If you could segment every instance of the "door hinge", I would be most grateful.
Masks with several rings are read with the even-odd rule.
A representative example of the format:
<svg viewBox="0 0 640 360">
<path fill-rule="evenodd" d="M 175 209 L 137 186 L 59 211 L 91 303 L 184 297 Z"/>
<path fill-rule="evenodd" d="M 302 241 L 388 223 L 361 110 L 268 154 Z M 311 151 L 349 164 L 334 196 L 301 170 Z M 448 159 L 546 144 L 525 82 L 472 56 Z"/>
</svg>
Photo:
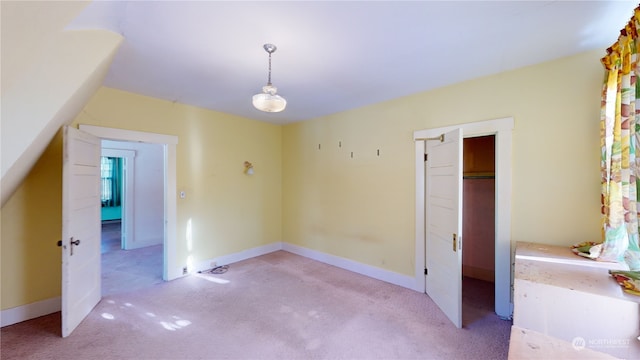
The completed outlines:
<svg viewBox="0 0 640 360">
<path fill-rule="evenodd" d="M 424 270 L 424 275 L 428 275 L 428 270 L 426 267 Z"/>
<path fill-rule="evenodd" d="M 424 161 L 427 162 L 428 160 L 428 154 L 424 154 Z"/>
</svg>

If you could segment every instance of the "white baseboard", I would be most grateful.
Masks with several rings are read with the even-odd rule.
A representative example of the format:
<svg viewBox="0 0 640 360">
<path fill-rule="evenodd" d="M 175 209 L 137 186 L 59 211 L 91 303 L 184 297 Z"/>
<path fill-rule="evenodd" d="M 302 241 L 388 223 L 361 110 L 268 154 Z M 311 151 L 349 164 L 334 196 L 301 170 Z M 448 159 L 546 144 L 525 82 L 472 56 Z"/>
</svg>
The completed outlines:
<svg viewBox="0 0 640 360">
<path fill-rule="evenodd" d="M 0 327 L 3 327 L 53 313 L 61 310 L 61 297 L 56 297 L 12 308 L 0 311 Z"/>
<path fill-rule="evenodd" d="M 386 282 L 407 288 L 412 290 L 416 290 L 416 281 L 415 277 L 401 274 L 340 257 L 321 252 L 300 246 L 287 243 L 282 243 L 282 250 L 283 250 L 337 267 Z"/>
<path fill-rule="evenodd" d="M 282 242 L 276 242 L 274 243 L 249 249 L 235 253 L 214 258 L 202 261 L 195 265 L 194 271 L 204 271 L 212 268 L 211 264 L 215 262 L 219 266 L 226 265 L 245 260 L 277 251 L 282 249 Z"/>
<path fill-rule="evenodd" d="M 324 263 L 373 278 L 410 289 L 416 291 L 416 278 L 404 275 L 347 259 L 296 245 L 280 242 L 270 244 L 202 261 L 195 265 L 194 271 L 203 271 L 211 268 L 211 263 L 214 262 L 218 265 L 227 265 L 280 250 L 286 251 Z M 10 325 L 53 313 L 61 310 L 61 298 L 57 297 L 1 311 L 0 316 L 1 327 Z"/>
</svg>

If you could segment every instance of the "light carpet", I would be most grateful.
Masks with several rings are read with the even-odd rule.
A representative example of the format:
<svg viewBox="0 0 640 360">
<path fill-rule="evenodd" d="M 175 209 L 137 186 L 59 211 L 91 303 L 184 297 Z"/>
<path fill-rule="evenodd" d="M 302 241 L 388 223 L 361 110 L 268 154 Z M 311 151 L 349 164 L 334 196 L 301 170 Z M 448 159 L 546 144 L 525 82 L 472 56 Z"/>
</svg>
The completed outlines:
<svg viewBox="0 0 640 360">
<path fill-rule="evenodd" d="M 54 314 L 2 328 L 0 354 L 3 359 L 506 359 L 511 322 L 499 319 L 490 309 L 492 305 L 485 294 L 473 294 L 474 283 L 465 284 L 464 328 L 456 329 L 427 295 L 344 270 L 283 251 L 279 251 L 230 265 L 228 273 L 217 275 L 197 274 L 134 292 L 107 295 L 69 338 L 60 338 L 60 313 Z"/>
</svg>

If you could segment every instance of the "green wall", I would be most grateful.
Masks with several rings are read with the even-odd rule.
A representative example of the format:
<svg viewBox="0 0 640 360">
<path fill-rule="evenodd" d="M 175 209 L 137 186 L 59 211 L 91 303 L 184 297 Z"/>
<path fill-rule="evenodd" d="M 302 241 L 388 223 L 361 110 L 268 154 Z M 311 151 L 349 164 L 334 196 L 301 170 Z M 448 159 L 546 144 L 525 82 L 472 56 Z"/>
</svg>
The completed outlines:
<svg viewBox="0 0 640 360">
<path fill-rule="evenodd" d="M 122 208 L 119 206 L 116 206 L 112 207 L 102 207 L 101 210 L 101 219 L 102 221 L 115 220 L 120 220 L 122 217 Z"/>
</svg>

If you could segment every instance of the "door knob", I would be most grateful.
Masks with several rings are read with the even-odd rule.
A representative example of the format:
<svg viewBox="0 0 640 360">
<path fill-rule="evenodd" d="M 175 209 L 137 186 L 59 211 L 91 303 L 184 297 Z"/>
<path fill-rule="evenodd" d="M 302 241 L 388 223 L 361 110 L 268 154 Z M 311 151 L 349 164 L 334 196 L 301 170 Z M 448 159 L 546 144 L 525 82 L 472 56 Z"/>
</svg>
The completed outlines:
<svg viewBox="0 0 640 360">
<path fill-rule="evenodd" d="M 457 250 L 457 234 L 454 233 L 453 236 L 453 243 L 452 241 L 453 247 L 453 251 L 456 252 Z"/>
<path fill-rule="evenodd" d="M 74 244 L 76 246 L 80 245 L 80 239 L 73 240 L 73 236 L 70 240 L 71 249 L 70 250 L 70 255 L 73 255 L 73 248 Z M 62 247 L 63 245 L 62 239 L 57 241 L 57 246 Z M 64 248 L 66 248 L 65 246 Z"/>
<path fill-rule="evenodd" d="M 80 244 L 80 240 L 78 239 L 74 240 L 73 236 L 72 238 L 71 236 L 70 243 L 70 256 L 73 256 L 73 251 L 74 245 L 77 246 Z"/>
</svg>

